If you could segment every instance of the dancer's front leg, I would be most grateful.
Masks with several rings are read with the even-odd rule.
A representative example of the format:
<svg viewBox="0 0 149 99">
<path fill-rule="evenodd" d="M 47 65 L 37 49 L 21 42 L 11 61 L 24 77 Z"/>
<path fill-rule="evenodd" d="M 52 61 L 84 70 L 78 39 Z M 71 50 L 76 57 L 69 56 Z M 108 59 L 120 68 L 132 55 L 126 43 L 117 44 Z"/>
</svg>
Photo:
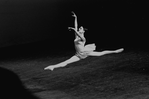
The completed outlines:
<svg viewBox="0 0 149 99">
<path fill-rule="evenodd" d="M 111 50 L 113 51 L 109 50 L 100 52 L 93 52 L 89 53 L 89 56 L 102 56 L 107 54 L 118 53 L 122 52 L 124 49 L 122 48 L 117 50 Z"/>
<path fill-rule="evenodd" d="M 58 68 L 63 67 L 67 65 L 65 62 L 63 62 L 55 65 L 51 65 L 44 68 L 44 70 L 51 70 L 52 71 L 56 68 Z"/>
<path fill-rule="evenodd" d="M 48 70 L 48 69 L 52 71 L 56 68 L 64 67 L 69 64 L 80 60 L 80 58 L 78 58 L 78 57 L 74 55 L 75 56 L 73 56 L 69 59 L 65 61 L 55 65 L 51 65 L 45 68 L 44 69 L 44 70 Z"/>
</svg>

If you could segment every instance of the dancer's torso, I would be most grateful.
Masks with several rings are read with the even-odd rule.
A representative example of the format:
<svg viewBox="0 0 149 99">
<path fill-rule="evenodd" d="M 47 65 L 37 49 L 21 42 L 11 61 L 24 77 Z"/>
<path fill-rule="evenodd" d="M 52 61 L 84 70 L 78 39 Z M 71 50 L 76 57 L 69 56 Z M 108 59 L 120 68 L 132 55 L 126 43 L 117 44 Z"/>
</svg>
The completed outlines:
<svg viewBox="0 0 149 99">
<path fill-rule="evenodd" d="M 76 51 L 81 52 L 85 51 L 84 50 L 84 47 L 86 40 L 82 40 L 80 37 L 76 37 L 75 41 L 74 39 L 75 47 Z"/>
</svg>

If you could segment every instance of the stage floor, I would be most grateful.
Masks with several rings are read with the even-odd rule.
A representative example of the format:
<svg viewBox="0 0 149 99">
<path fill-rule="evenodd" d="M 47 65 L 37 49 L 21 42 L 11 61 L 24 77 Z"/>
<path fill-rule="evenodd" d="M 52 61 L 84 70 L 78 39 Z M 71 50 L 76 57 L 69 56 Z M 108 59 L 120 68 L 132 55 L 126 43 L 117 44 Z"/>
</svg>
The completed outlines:
<svg viewBox="0 0 149 99">
<path fill-rule="evenodd" d="M 58 63 L 67 59 L 72 56 L 67 56 L 53 57 L 49 56 L 32 59 L 28 58 L 23 59 L 23 58 L 15 60 L 6 60 L 0 62 L 0 67 L 5 68 L 17 74 L 24 85 L 32 94 L 36 96 L 40 99 L 145 99 L 149 98 L 149 60 L 149 53 L 145 52 L 127 52 L 123 52 L 118 54 L 114 54 L 106 55 L 99 57 L 89 57 L 85 59 L 75 63 L 70 64 L 65 67 L 56 69 L 53 71 L 47 70 L 43 70 L 46 66 Z"/>
</svg>

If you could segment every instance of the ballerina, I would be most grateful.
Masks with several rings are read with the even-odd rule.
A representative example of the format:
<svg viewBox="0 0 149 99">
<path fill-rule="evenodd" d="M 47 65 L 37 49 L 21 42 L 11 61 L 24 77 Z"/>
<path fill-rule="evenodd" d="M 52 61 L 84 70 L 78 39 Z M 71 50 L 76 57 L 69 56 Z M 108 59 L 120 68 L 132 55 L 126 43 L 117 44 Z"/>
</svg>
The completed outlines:
<svg viewBox="0 0 149 99">
<path fill-rule="evenodd" d="M 94 44 L 89 44 L 85 45 L 86 41 L 86 38 L 84 36 L 85 30 L 82 25 L 78 30 L 78 25 L 77 18 L 76 14 L 73 12 L 72 11 L 73 15 L 71 15 L 75 18 L 74 23 L 75 27 L 68 27 L 68 29 L 71 29 L 75 31 L 75 38 L 74 43 L 76 51 L 76 54 L 67 60 L 63 62 L 53 65 L 48 66 L 43 69 L 45 70 L 49 70 L 53 71 L 56 68 L 64 67 L 69 64 L 72 63 L 73 63 L 86 58 L 89 56 L 101 56 L 106 54 L 119 53 L 123 51 L 124 50 L 123 48 L 115 50 L 106 50 L 101 52 L 97 52 L 95 51 L 96 47 L 97 46 L 93 43 Z"/>
</svg>

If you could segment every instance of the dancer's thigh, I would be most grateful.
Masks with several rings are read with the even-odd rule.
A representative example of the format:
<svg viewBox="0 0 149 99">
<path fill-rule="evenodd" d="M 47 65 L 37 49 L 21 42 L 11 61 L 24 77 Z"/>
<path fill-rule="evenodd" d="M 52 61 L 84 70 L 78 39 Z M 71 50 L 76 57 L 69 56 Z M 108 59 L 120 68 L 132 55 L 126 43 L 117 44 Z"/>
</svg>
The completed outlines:
<svg viewBox="0 0 149 99">
<path fill-rule="evenodd" d="M 75 61 L 73 62 L 78 61 L 81 59 L 75 55 L 73 56 L 68 60 Z"/>
</svg>

